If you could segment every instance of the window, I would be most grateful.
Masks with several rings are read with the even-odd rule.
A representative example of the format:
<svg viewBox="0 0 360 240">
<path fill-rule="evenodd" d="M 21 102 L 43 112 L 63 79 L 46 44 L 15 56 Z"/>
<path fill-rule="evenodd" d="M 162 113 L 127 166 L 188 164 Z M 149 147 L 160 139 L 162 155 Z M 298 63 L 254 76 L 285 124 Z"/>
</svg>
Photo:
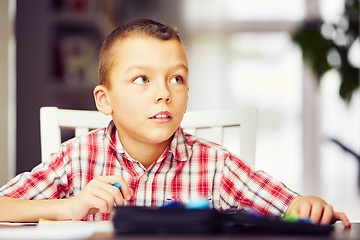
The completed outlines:
<svg viewBox="0 0 360 240">
<path fill-rule="evenodd" d="M 354 160 L 333 143 L 327 141 L 323 141 L 324 137 L 335 136 L 341 139 L 360 155 L 360 92 L 355 93 L 351 104 L 347 107 L 338 94 L 339 78 L 334 70 L 325 75 L 318 91 L 315 79 L 309 79 L 309 74 L 303 64 L 301 50 L 292 42 L 291 33 L 308 15 L 319 14 L 328 20 L 335 21 L 343 9 L 343 0 L 291 0 L 254 0 L 250 1 L 242 0 L 184 0 L 183 16 L 185 27 L 185 43 L 187 47 L 190 67 L 190 90 L 189 109 L 228 108 L 246 106 L 255 106 L 259 108 L 259 116 L 256 159 L 258 168 L 266 171 L 300 193 L 320 195 L 333 204 L 339 211 L 345 211 L 352 220 L 360 219 L 360 210 L 357 181 L 358 168 Z"/>
</svg>

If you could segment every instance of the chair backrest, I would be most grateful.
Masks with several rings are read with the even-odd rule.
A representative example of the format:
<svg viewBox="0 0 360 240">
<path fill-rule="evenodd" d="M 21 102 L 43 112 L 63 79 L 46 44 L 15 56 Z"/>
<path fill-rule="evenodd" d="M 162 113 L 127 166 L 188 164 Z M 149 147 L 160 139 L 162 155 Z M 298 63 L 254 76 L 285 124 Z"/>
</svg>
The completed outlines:
<svg viewBox="0 0 360 240">
<path fill-rule="evenodd" d="M 192 134 L 220 144 L 239 155 L 242 160 L 245 161 L 254 169 L 255 165 L 256 139 L 257 127 L 257 109 L 253 106 L 248 108 L 220 110 L 198 111 L 187 111 L 184 116 L 181 125 L 183 127 L 184 131 Z"/>
<path fill-rule="evenodd" d="M 218 110 L 204 111 L 187 111 L 180 125 L 184 128 L 184 131 L 215 142 L 223 145 L 239 155 L 241 159 L 247 162 L 251 167 L 255 166 L 256 133 L 257 131 L 257 108 L 243 108 L 241 109 Z M 56 107 L 42 107 L 40 110 L 41 149 L 42 162 L 48 160 L 51 154 L 58 151 L 62 140 L 61 137 L 62 129 L 70 129 L 74 130 L 74 136 L 78 136 L 89 131 L 89 130 L 107 126 L 111 118 L 97 111 L 85 110 L 60 109 Z"/>
<path fill-rule="evenodd" d="M 87 110 L 60 109 L 56 107 L 50 106 L 40 107 L 40 127 L 41 149 L 41 157 L 42 161 L 50 160 L 50 155 L 59 151 L 60 145 L 62 141 L 62 130 L 67 129 L 74 130 L 74 136 L 79 136 L 93 129 L 107 126 L 111 119 L 111 117 L 103 114 L 97 111 Z"/>
</svg>

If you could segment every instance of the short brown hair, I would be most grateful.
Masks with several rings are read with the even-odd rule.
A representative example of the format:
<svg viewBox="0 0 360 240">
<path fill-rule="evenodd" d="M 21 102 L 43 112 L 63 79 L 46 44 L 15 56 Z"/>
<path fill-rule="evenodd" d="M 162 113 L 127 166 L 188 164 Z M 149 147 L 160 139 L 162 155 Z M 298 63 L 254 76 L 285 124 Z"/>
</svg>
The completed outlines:
<svg viewBox="0 0 360 240">
<path fill-rule="evenodd" d="M 99 83 L 110 89 L 110 83 L 109 78 L 114 61 L 116 61 L 115 57 L 112 52 L 114 44 L 130 36 L 135 34 L 144 35 L 153 38 L 161 40 L 178 40 L 180 43 L 181 41 L 176 27 L 169 26 L 149 19 L 137 19 L 121 26 L 112 31 L 105 40 L 102 45 L 100 52 L 98 70 Z"/>
</svg>

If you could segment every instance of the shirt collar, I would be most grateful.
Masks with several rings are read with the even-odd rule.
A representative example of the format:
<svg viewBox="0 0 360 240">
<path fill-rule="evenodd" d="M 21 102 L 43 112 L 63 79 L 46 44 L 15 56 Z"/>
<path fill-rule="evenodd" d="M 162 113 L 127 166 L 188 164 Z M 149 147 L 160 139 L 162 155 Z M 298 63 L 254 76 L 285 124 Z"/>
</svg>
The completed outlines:
<svg viewBox="0 0 360 240">
<path fill-rule="evenodd" d="M 187 161 L 190 157 L 192 153 L 192 147 L 181 127 L 179 127 L 175 133 L 173 138 L 170 144 L 170 147 L 169 151 L 173 154 L 175 159 L 179 161 Z"/>
<path fill-rule="evenodd" d="M 116 149 L 116 128 L 114 123 L 112 119 L 105 130 L 103 137 L 104 141 L 106 139 L 108 140 L 110 145 L 115 149 Z"/>
<path fill-rule="evenodd" d="M 109 145 L 117 152 L 121 154 L 124 154 L 129 161 L 135 162 L 136 160 L 133 159 L 126 151 L 123 147 L 120 140 L 116 130 L 116 127 L 113 121 L 111 121 L 108 126 L 105 132 L 106 137 L 109 139 Z"/>
</svg>

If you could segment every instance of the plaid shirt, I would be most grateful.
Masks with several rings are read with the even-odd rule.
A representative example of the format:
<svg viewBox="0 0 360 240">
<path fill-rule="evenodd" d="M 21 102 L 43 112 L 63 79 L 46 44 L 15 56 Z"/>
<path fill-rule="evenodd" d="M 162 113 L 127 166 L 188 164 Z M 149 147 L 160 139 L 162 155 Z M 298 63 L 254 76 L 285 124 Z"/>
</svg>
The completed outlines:
<svg viewBox="0 0 360 240">
<path fill-rule="evenodd" d="M 135 193 L 130 200 L 126 201 L 125 205 L 152 206 L 160 206 L 169 201 L 177 200 L 185 202 L 191 199 L 202 198 L 208 199 L 211 207 L 219 210 L 236 209 L 252 209 L 267 215 L 283 215 L 288 206 L 297 194 L 292 191 L 262 171 L 254 171 L 237 157 L 221 146 L 185 133 L 180 127 L 176 132 L 170 144 L 156 162 L 147 169 L 140 163 L 130 157 L 122 147 L 114 125 L 112 121 L 107 128 L 98 129 L 80 137 L 74 138 L 63 143 L 59 153 L 53 154 L 51 160 L 38 165 L 30 172 L 26 172 L 18 175 L 0 189 L 0 195 L 23 199 L 54 199 L 67 198 L 77 195 L 92 179 L 102 175 L 119 175 L 123 176 Z M 84 217 L 84 220 L 107 220 L 111 218 L 111 214 L 95 214 Z"/>
</svg>

